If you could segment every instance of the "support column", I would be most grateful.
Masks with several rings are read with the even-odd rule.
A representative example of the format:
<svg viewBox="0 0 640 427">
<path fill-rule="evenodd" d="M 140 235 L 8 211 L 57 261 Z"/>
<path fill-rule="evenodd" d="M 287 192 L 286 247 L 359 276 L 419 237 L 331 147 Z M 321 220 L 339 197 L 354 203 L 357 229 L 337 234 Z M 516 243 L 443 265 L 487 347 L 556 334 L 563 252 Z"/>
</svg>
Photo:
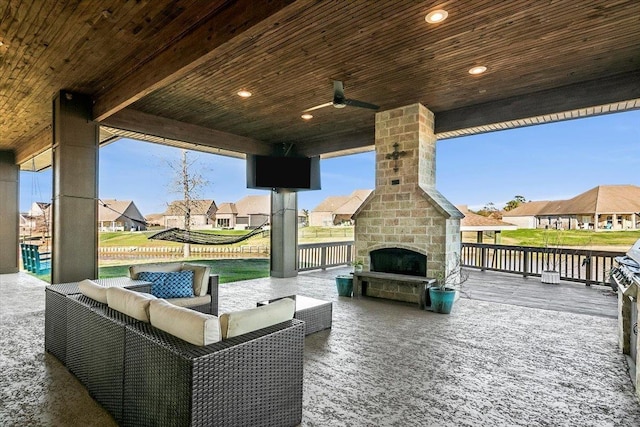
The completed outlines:
<svg viewBox="0 0 640 427">
<path fill-rule="evenodd" d="M 297 193 L 284 190 L 271 191 L 271 228 L 270 233 L 271 249 L 270 262 L 270 276 L 282 278 L 297 276 L 297 267 L 298 251 L 297 236 L 298 232 L 297 209 Z"/>
<path fill-rule="evenodd" d="M 98 245 L 98 217 L 97 213 L 99 126 L 91 121 L 92 102 L 89 96 L 62 91 L 53 100 L 54 143 L 53 148 L 53 210 L 52 283 L 74 282 L 98 277 L 97 249 Z"/>
<path fill-rule="evenodd" d="M 0 274 L 18 273 L 19 269 L 18 246 L 19 248 L 19 166 L 15 164 L 15 156 L 13 152 L 9 151 L 0 151 L 0 265 Z"/>
</svg>

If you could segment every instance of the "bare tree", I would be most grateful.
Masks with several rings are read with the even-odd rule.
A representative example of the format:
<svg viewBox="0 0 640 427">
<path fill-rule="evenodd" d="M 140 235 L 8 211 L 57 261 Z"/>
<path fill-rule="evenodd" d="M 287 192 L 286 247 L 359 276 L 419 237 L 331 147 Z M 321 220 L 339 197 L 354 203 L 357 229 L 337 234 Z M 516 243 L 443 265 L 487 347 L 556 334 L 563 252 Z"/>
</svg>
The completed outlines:
<svg viewBox="0 0 640 427">
<path fill-rule="evenodd" d="M 188 232 L 191 228 L 191 214 L 196 202 L 199 198 L 199 191 L 208 184 L 208 181 L 195 171 L 198 161 L 197 157 L 191 160 L 188 159 L 188 150 L 182 150 L 181 158 L 179 162 L 167 160 L 167 164 L 171 170 L 173 175 L 168 188 L 169 192 L 173 194 L 178 194 L 182 196 L 182 200 L 174 202 L 173 206 L 183 214 L 184 222 L 184 229 Z M 190 244 L 185 242 L 183 255 L 185 258 L 190 256 Z"/>
</svg>

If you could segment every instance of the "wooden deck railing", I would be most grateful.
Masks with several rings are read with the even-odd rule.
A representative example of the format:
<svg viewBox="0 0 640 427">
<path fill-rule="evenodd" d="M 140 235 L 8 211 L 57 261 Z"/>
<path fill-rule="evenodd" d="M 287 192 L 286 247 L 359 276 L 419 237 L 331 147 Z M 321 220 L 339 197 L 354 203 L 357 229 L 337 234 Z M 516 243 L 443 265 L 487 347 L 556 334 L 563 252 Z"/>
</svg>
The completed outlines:
<svg viewBox="0 0 640 427">
<path fill-rule="evenodd" d="M 298 245 L 298 271 L 303 271 L 317 269 L 325 269 L 329 267 L 344 265 L 349 264 L 353 259 L 354 241 L 347 241 L 345 242 L 337 242 L 310 244 L 302 244 Z"/>
<path fill-rule="evenodd" d="M 483 270 L 489 270 L 520 274 L 524 277 L 531 276 L 541 276 L 542 271 L 553 269 L 554 257 L 556 261 L 556 269 L 560 274 L 562 280 L 581 282 L 588 286 L 595 283 L 606 284 L 609 280 L 609 272 L 614 264 L 614 257 L 624 255 L 624 252 L 588 250 L 584 249 L 560 248 L 548 248 L 469 243 L 462 243 L 461 261 L 463 266 Z"/>
</svg>

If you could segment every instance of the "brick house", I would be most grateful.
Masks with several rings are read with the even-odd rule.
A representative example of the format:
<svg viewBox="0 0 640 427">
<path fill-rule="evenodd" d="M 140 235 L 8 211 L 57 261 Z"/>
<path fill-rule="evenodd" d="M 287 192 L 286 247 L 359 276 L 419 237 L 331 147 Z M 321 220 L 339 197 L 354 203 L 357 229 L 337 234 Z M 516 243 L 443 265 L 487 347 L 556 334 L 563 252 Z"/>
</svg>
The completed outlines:
<svg viewBox="0 0 640 427">
<path fill-rule="evenodd" d="M 504 220 L 517 225 L 521 228 L 593 229 L 598 230 L 634 230 L 640 228 L 640 187 L 633 185 L 600 185 L 567 200 L 529 202 L 503 214 Z"/>
</svg>

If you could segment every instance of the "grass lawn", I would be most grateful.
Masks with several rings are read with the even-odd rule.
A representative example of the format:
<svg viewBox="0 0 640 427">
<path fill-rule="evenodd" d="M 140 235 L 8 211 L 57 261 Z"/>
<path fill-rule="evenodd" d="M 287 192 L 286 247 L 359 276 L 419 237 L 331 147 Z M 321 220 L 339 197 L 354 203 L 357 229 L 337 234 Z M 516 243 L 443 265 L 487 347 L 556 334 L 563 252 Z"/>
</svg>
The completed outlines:
<svg viewBox="0 0 640 427">
<path fill-rule="evenodd" d="M 152 240 L 147 238 L 157 231 L 146 231 L 142 232 L 99 232 L 99 247 L 167 247 L 182 246 L 181 243 L 159 240 Z M 350 240 L 354 240 L 354 227 L 301 227 L 299 230 L 299 243 L 315 243 Z M 263 246 L 268 246 L 271 242 L 267 231 L 264 235 L 260 234 L 238 243 L 228 246 L 242 246 L 246 245 Z M 237 230 L 204 230 L 201 232 L 224 235 L 235 236 L 241 235 L 249 233 L 249 231 Z"/>
<path fill-rule="evenodd" d="M 630 248 L 636 240 L 640 239 L 640 230 L 630 231 L 606 231 L 596 232 L 589 230 L 556 230 L 534 229 L 519 229 L 515 230 L 502 231 L 502 244 L 518 246 L 525 246 L 544 247 L 546 241 L 553 245 L 563 246 L 598 247 L 614 246 Z"/>
<path fill-rule="evenodd" d="M 220 283 L 225 283 L 260 278 L 269 276 L 269 259 L 265 258 L 263 259 L 224 259 L 204 260 L 200 259 L 192 261 L 195 263 L 207 265 L 211 266 L 212 273 L 219 275 Z M 107 278 L 128 276 L 128 264 L 124 265 L 99 267 L 99 278 Z M 40 279 L 50 283 L 50 273 L 43 275 L 34 275 Z"/>
</svg>

